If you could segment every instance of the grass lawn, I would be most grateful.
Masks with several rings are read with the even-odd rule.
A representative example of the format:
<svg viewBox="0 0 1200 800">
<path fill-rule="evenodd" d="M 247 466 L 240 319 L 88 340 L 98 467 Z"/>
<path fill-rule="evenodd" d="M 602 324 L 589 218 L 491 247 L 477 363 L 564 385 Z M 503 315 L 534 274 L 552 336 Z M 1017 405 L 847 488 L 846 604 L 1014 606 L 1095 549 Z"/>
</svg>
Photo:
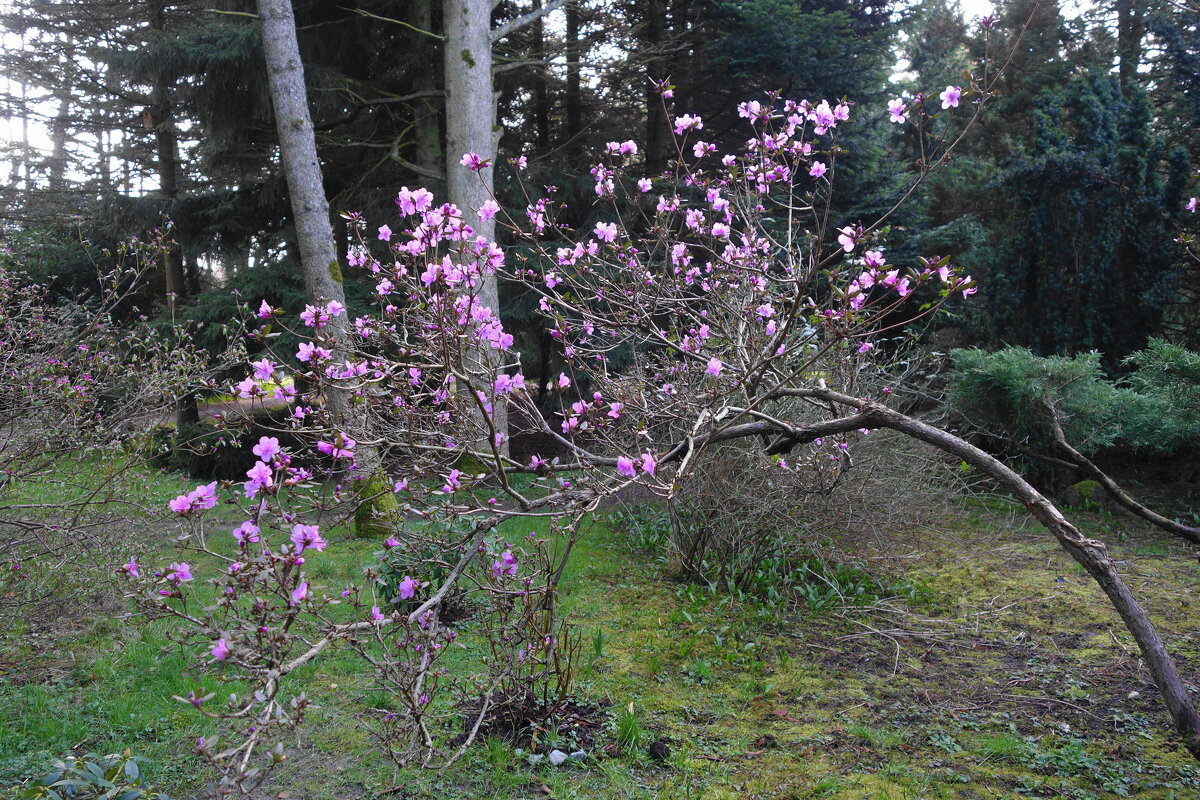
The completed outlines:
<svg viewBox="0 0 1200 800">
<path fill-rule="evenodd" d="M 1200 768 L 1174 740 L 1166 714 L 1127 634 L 1095 585 L 1044 534 L 1000 504 L 965 503 L 936 525 L 880 536 L 846 535 L 834 552 L 905 599 L 872 595 L 865 606 L 812 609 L 802 602 L 786 608 L 677 581 L 660 554 L 638 549 L 625 524 L 599 516 L 583 536 L 564 582 L 564 602 L 584 642 L 575 691 L 600 726 L 586 762 L 560 767 L 527 763 L 531 742 L 482 741 L 447 772 L 395 771 L 358 724 L 356 714 L 376 701 L 365 666 L 349 650 L 337 650 L 296 676 L 318 707 L 288 744 L 289 759 L 259 796 L 313 800 L 356 798 L 873 798 L 1191 798 L 1200 796 Z M 79 586 L 72 603 L 23 622 L 0 642 L 0 787 L 15 786 L 70 749 L 106 753 L 133 748 L 154 783 L 178 799 L 197 796 L 207 778 L 190 752 L 195 737 L 212 733 L 207 721 L 171 696 L 186 694 L 199 680 L 183 673 L 193 656 L 171 648 L 166 624 L 129 616 L 111 585 L 96 580 Z M 1169 538 L 1121 518 L 1082 515 L 1094 534 L 1105 539 L 1176 653 L 1186 676 L 1200 677 L 1200 565 Z M 312 577 L 333 588 L 356 578 L 379 548 L 335 529 Z M 150 521 L 136 535 L 152 564 L 173 558 L 171 521 Z M 137 481 L 148 503 L 164 503 L 182 484 L 175 476 L 147 473 Z M 574 747 L 568 735 L 549 732 L 538 746 Z M 529 531 L 529 521 L 510 529 L 510 538 Z"/>
</svg>

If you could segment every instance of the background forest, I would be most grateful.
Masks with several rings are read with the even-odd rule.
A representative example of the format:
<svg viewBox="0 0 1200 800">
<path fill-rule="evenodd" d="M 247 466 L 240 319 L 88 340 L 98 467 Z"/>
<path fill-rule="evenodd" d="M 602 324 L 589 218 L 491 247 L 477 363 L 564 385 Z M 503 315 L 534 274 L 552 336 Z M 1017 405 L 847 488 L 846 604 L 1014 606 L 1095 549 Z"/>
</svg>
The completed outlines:
<svg viewBox="0 0 1200 800">
<path fill-rule="evenodd" d="M 1100 351 L 1110 367 L 1160 333 L 1195 346 L 1195 281 L 1177 237 L 1197 149 L 1197 14 L 1177 3 L 1127 0 L 1065 11 L 1049 0 L 1017 0 L 997 8 L 990 54 L 1005 54 L 1020 31 L 1023 40 L 1005 70 L 995 109 L 961 144 L 953 162 L 890 220 L 894 249 L 946 255 L 998 290 L 981 294 L 953 322 L 957 344 L 1020 345 L 1044 355 Z M 294 234 L 251 2 L 10 2 L 5 10 L 4 97 L 13 139 L 6 146 L 0 214 L 7 246 L 65 297 L 86 289 L 96 251 L 170 221 L 178 245 L 158 281 L 133 299 L 143 313 L 202 324 L 204 342 L 215 349 L 235 291 L 298 312 L 302 298 Z M 660 172 L 673 154 L 656 79 L 676 86 L 670 112 L 702 115 L 718 147 L 737 140 L 737 103 L 776 89 L 791 97 L 848 98 L 864 111 L 924 88 L 960 83 L 964 67 L 983 55 L 985 29 L 951 3 L 656 0 L 649 2 L 574 2 L 495 41 L 494 82 L 499 156 L 528 158 L 530 185 L 554 185 L 571 208 L 569 225 L 586 226 L 594 212 L 589 172 L 606 141 L 643 137 L 646 173 Z M 423 185 L 443 197 L 447 162 L 439 4 L 296 2 L 298 29 L 330 207 L 381 219 L 401 185 Z M 923 148 L 913 128 L 900 132 L 880 112 L 858 129 L 837 174 L 837 213 L 851 218 L 880 213 L 894 203 Z M 518 334 L 529 374 L 550 357 L 529 316 L 529 296 L 508 289 L 501 305 L 506 324 Z M 495 180 L 502 204 L 524 205 L 511 172 L 500 167 Z M 540 4 L 495 3 L 494 29 L 538 8 Z M 342 254 L 349 244 L 345 225 L 336 225 Z"/>
</svg>

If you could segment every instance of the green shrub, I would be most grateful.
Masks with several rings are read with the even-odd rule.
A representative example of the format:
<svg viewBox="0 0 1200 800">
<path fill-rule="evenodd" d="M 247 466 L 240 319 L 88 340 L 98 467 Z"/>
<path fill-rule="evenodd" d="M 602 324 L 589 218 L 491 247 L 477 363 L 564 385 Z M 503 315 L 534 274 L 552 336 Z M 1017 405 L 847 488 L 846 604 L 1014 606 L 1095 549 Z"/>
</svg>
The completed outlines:
<svg viewBox="0 0 1200 800">
<path fill-rule="evenodd" d="M 25 798 L 46 798 L 50 800 L 159 800 L 171 800 L 168 796 L 143 783 L 143 777 L 137 761 L 127 748 L 123 753 L 101 756 L 92 753 L 78 758 L 70 754 L 54 763 L 52 771 L 29 785 L 21 795 Z"/>
<path fill-rule="evenodd" d="M 1126 384 L 1106 377 L 1097 352 L 1069 356 L 1038 357 L 1025 348 L 1010 347 L 993 353 L 971 348 L 951 351 L 954 367 L 950 384 L 949 402 L 966 417 L 992 431 L 1047 452 L 1053 450 L 1053 432 L 1050 409 L 1054 408 L 1070 445 L 1086 455 L 1117 445 L 1140 451 L 1169 454 L 1196 440 L 1200 432 L 1200 416 L 1180 406 L 1177 398 L 1183 387 L 1195 394 L 1197 388 L 1180 380 L 1181 371 L 1174 371 L 1149 350 L 1131 357 L 1131 362 L 1144 365 Z M 1173 383 L 1164 378 L 1169 375 L 1176 379 Z"/>
</svg>

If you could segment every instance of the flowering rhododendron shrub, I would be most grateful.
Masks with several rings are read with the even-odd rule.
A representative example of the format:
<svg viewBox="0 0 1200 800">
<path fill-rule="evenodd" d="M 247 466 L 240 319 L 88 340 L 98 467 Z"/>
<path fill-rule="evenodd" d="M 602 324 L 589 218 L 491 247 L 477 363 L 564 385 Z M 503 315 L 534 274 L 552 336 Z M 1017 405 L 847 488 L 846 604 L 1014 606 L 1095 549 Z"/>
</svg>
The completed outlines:
<svg viewBox="0 0 1200 800">
<path fill-rule="evenodd" d="M 79 458 L 99 458 L 119 450 L 147 418 L 199 381 L 205 361 L 185 339 L 165 336 L 143 321 L 121 327 L 114 322 L 115 313 L 157 263 L 165 245 L 161 234 L 148 240 L 122 242 L 113 260 L 118 265 L 101 277 L 93 296 L 70 303 L 55 299 L 28 278 L 12 252 L 0 250 L 0 456 L 0 539 L 5 547 L 0 569 L 0 616 L 36 603 L 62 601 L 79 590 L 75 583 L 96 567 L 109 568 L 115 527 L 107 517 L 116 515 L 110 501 L 131 502 L 110 484 L 118 469 L 92 468 L 63 482 L 58 478 L 64 461 Z M 52 486 L 59 498 L 52 502 L 20 496 L 26 480 Z"/>
<path fill-rule="evenodd" d="M 395 218 L 378 223 L 348 214 L 356 238 L 347 260 L 374 280 L 379 312 L 349 321 L 350 340 L 336 341 L 329 321 L 348 312 L 337 303 L 315 302 L 294 322 L 263 303 L 252 334 L 268 351 L 281 325 L 305 335 L 296 353 L 305 393 L 275 390 L 320 461 L 310 468 L 268 436 L 259 441 L 245 480 L 222 489 L 246 514 L 234 530 L 211 530 L 204 513 L 220 486 L 203 485 L 180 496 L 173 506 L 188 528 L 182 543 L 219 567 L 202 577 L 185 560 L 156 570 L 132 562 L 125 568 L 143 608 L 181 621 L 180 635 L 216 676 L 249 683 L 249 695 L 183 697 L 213 719 L 225 738 L 201 740 L 196 749 L 221 771 L 223 791 L 250 790 L 263 776 L 254 757 L 306 714 L 307 700 L 286 690 L 288 674 L 340 642 L 362 653 L 394 700 L 370 712 L 367 725 L 397 759 L 444 766 L 478 734 L 491 706 L 532 696 L 560 703 L 569 689 L 571 635 L 557 611 L 556 590 L 582 519 L 600 500 L 635 482 L 669 497 L 716 444 L 750 439 L 768 454 L 785 455 L 812 442 L 845 470 L 862 435 L 886 426 L 946 450 L 1006 482 L 1105 587 L 1123 586 L 1099 544 L 1085 539 L 1050 503 L 999 462 L 959 439 L 888 408 L 886 391 L 860 395 L 861 377 L 903 306 L 912 320 L 976 292 L 975 282 L 943 257 L 892 260 L 879 221 L 830 218 L 829 202 L 838 167 L 840 131 L 863 111 L 845 103 L 768 97 L 741 105 L 747 145 L 740 153 L 723 153 L 704 140 L 704 120 L 687 114 L 673 119 L 679 161 L 667 175 L 638 175 L 635 143 L 611 143 L 591 169 L 601 220 L 584 231 L 561 228 L 553 189 L 528 188 L 522 208 L 486 207 L 525 256 L 476 236 L 459 210 L 422 189 L 400 188 Z M 319 485 L 363 480 L 355 452 L 366 443 L 384 453 L 400 512 L 363 586 L 325 586 L 307 570 L 335 546 L 309 507 Z M 502 276 L 532 293 L 566 367 L 545 387 L 558 402 L 546 415 L 496 310 L 478 300 L 485 277 Z M 444 608 L 466 585 L 481 609 L 474 629 L 487 656 L 482 673 L 460 681 L 445 670 L 440 657 L 463 639 Z M 925 120 L 979 103 L 987 92 L 972 84 L 886 110 L 894 118 Z M 508 432 L 493 422 L 499 407 L 515 408 L 554 450 L 517 460 L 509 456 Z M 475 700 L 465 743 L 452 750 L 437 693 L 452 687 Z M 252 398 L 285 383 L 282 353 L 256 361 L 237 391 Z M 347 392 L 358 412 L 337 428 L 321 399 L 331 387 Z M 521 517 L 551 516 L 551 537 L 511 534 Z M 1114 593 L 1123 614 L 1145 613 L 1123 593 Z M 463 168 L 480 170 L 481 159 L 466 153 Z M 1169 685 L 1173 664 L 1155 666 Z M 198 600 L 201 583 L 216 599 Z"/>
</svg>

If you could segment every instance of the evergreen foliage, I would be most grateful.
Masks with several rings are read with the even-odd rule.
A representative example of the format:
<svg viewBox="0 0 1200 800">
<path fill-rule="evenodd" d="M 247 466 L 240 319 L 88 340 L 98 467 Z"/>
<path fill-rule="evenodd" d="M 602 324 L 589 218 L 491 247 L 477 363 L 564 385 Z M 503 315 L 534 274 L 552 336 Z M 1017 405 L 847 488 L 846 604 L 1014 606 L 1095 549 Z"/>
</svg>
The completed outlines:
<svg viewBox="0 0 1200 800">
<path fill-rule="evenodd" d="M 991 353 L 976 348 L 951 351 L 954 367 L 950 387 L 950 403 L 972 421 L 1043 453 L 1053 451 L 1052 408 L 1072 446 L 1086 455 L 1118 446 L 1144 452 L 1171 453 L 1200 438 L 1200 415 L 1177 404 L 1180 376 L 1200 376 L 1200 356 L 1167 346 L 1163 342 L 1133 357 L 1141 366 L 1134 381 L 1118 383 L 1107 377 L 1096 352 L 1067 356 L 1038 357 L 1026 348 L 1010 347 Z M 1200 383 L 1193 383 L 1185 389 L 1194 398 Z"/>
</svg>

